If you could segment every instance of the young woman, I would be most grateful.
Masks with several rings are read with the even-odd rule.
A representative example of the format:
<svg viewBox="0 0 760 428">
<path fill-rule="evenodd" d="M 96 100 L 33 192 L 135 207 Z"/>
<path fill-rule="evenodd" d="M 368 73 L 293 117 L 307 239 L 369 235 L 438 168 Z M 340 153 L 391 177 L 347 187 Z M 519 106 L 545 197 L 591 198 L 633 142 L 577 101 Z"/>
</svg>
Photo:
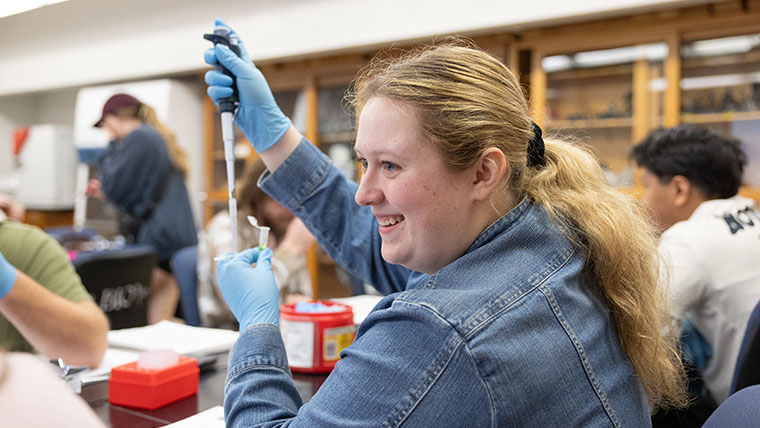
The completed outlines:
<svg viewBox="0 0 760 428">
<path fill-rule="evenodd" d="M 241 252 L 219 266 L 219 280 L 226 300 L 241 323 L 241 336 L 231 354 L 225 400 L 225 414 L 228 426 L 403 426 L 537 426 L 648 426 L 653 408 L 683 403 L 683 372 L 669 330 L 665 301 L 658 283 L 655 235 L 634 201 L 609 187 L 593 156 L 562 141 L 543 141 L 515 76 L 497 60 L 478 49 L 450 44 L 414 52 L 400 59 L 375 63 L 357 79 L 351 99 L 358 117 L 356 153 L 364 168 L 360 185 L 352 184 L 294 129 L 278 109 L 264 79 L 245 53 L 241 59 L 219 45 L 205 54 L 208 64 L 221 63 L 236 75 L 241 104 L 236 120 L 269 168 L 259 181 L 262 188 L 300 217 L 332 257 L 349 271 L 387 295 L 358 328 L 356 338 L 312 400 L 302 406 L 288 373 L 287 360 L 277 325 L 276 288 L 270 266 L 271 251 L 252 249 Z M 215 100 L 231 95 L 231 79 L 216 70 L 206 74 L 209 95 Z"/>
<path fill-rule="evenodd" d="M 120 210 L 120 227 L 123 233 L 133 235 L 134 243 L 150 245 L 158 253 L 158 268 L 154 270 L 148 304 L 148 322 L 152 323 L 174 316 L 179 298 L 179 290 L 170 268 L 170 258 L 178 249 L 197 244 L 196 229 L 184 180 L 187 173 L 187 160 L 186 155 L 167 126 L 159 121 L 153 108 L 130 95 L 121 93 L 113 95 L 104 105 L 102 116 L 95 126 L 104 128 L 112 141 L 99 160 L 98 169 L 99 179 L 91 179 L 86 193 L 105 197 Z"/>
</svg>

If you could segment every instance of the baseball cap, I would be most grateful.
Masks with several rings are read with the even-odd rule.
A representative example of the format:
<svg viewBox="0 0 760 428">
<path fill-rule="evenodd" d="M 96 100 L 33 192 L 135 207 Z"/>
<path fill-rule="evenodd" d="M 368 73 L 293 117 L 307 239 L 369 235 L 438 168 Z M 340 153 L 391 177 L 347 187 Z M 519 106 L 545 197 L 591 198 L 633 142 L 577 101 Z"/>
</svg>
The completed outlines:
<svg viewBox="0 0 760 428">
<path fill-rule="evenodd" d="M 109 98 L 106 102 L 103 107 L 101 118 L 92 126 L 97 127 L 101 127 L 106 116 L 113 113 L 118 109 L 140 105 L 140 101 L 131 95 L 124 93 L 117 93 Z"/>
</svg>

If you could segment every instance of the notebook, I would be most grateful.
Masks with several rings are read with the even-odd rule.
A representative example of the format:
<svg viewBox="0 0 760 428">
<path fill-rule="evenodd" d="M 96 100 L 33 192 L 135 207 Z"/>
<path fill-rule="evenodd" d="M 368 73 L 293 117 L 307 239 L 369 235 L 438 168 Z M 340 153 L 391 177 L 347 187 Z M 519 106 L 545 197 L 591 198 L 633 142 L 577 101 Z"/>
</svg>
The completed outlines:
<svg viewBox="0 0 760 428">
<path fill-rule="evenodd" d="M 238 331 L 190 326 L 168 321 L 163 321 L 148 326 L 108 331 L 108 338 L 109 346 L 139 351 L 170 349 L 182 355 L 199 356 L 229 351 L 233 346 L 239 335 Z"/>
</svg>

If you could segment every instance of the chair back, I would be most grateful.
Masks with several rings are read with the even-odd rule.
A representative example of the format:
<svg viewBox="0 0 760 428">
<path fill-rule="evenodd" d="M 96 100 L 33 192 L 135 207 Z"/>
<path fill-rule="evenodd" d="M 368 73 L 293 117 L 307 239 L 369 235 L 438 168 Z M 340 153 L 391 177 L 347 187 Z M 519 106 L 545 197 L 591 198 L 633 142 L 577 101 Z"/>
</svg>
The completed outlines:
<svg viewBox="0 0 760 428">
<path fill-rule="evenodd" d="M 729 396 L 711 415 L 705 422 L 702 428 L 757 428 L 760 424 L 760 385 L 755 385 L 740 390 Z"/>
<path fill-rule="evenodd" d="M 73 262 L 76 270 L 86 288 L 109 319 L 112 329 L 117 329 L 141 326 L 147 325 L 147 302 L 150 290 L 150 284 L 152 272 L 157 262 L 157 255 L 151 247 L 145 246 L 134 246 L 121 249 L 97 251 L 80 254 Z"/>
<path fill-rule="evenodd" d="M 760 302 L 758 302 L 750 316 L 739 353 L 730 392 L 733 393 L 747 386 L 760 384 Z"/>
<path fill-rule="evenodd" d="M 182 315 L 187 325 L 200 326 L 201 322 L 199 312 L 197 294 L 197 281 L 198 283 L 197 268 L 198 249 L 197 245 L 183 248 L 176 252 L 171 258 L 170 263 L 172 270 L 180 290 L 180 303 L 182 311 Z"/>
</svg>

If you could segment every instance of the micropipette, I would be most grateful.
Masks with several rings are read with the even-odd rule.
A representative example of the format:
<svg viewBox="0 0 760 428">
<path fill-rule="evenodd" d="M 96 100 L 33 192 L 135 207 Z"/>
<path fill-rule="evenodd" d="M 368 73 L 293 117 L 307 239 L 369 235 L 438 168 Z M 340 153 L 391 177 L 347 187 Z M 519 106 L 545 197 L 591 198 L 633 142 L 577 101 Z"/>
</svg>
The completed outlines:
<svg viewBox="0 0 760 428">
<path fill-rule="evenodd" d="M 259 226 L 256 218 L 249 215 L 247 218 L 250 224 L 254 227 L 259 231 L 259 248 L 263 250 L 267 246 L 268 238 L 270 230 L 270 227 L 264 226 Z"/>
<path fill-rule="evenodd" d="M 229 214 L 231 221 L 232 243 L 232 247 L 234 251 L 239 251 L 238 245 L 237 226 L 237 204 L 235 190 L 234 157 L 234 132 L 233 125 L 234 113 L 238 105 L 238 94 L 234 74 L 218 63 L 216 68 L 233 79 L 232 89 L 234 93 L 229 97 L 219 100 L 219 107 L 221 114 L 221 124 L 228 185 L 228 196 Z M 221 44 L 227 46 L 231 50 L 239 57 L 241 53 L 238 43 L 238 39 L 236 35 L 231 33 L 228 27 L 222 26 L 216 26 L 213 34 L 203 34 L 204 39 L 208 40 L 215 44 Z"/>
</svg>

